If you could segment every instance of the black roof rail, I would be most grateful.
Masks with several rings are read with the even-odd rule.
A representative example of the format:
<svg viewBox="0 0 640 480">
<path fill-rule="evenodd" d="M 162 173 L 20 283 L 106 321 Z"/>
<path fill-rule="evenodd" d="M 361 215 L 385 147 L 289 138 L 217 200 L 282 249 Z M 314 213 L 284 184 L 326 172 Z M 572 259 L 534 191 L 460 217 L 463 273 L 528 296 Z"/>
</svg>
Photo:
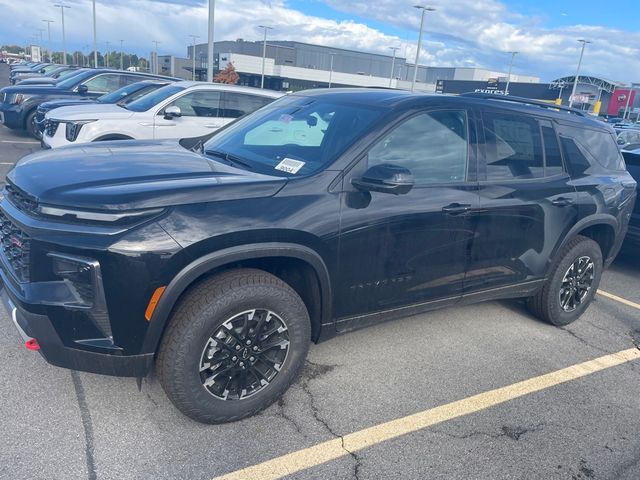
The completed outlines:
<svg viewBox="0 0 640 480">
<path fill-rule="evenodd" d="M 492 100 L 531 105 L 554 110 L 565 111 L 580 116 L 585 117 L 585 115 L 582 111 L 572 108 L 552 103 L 548 103 L 517 96 L 492 94 L 482 93 L 470 92 L 461 94 L 460 96 Z"/>
</svg>

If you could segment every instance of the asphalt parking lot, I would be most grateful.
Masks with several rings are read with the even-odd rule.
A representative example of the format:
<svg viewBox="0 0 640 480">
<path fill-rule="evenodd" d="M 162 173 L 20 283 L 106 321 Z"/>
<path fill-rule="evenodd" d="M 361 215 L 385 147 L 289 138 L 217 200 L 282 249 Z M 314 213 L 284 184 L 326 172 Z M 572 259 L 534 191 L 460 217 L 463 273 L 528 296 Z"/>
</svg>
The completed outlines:
<svg viewBox="0 0 640 480">
<path fill-rule="evenodd" d="M 534 319 L 518 301 L 497 302 L 447 309 L 390 322 L 352 333 L 312 347 L 303 374 L 282 400 L 257 416 L 232 424 L 213 426 L 198 424 L 181 415 L 169 402 L 153 373 L 143 381 L 141 393 L 134 380 L 74 372 L 47 365 L 37 353 L 26 350 L 5 311 L 0 312 L 0 377 L 4 381 L 0 398 L 0 479 L 178 479 L 209 480 L 228 474 L 227 478 L 356 479 L 639 479 L 640 475 L 640 348 L 640 257 L 629 247 L 605 274 L 596 300 L 583 317 L 567 328 L 556 328 Z M 20 157 L 39 150 L 39 142 L 0 126 L 0 181 Z M 0 64 L 0 80 L 6 83 L 8 66 Z"/>
</svg>

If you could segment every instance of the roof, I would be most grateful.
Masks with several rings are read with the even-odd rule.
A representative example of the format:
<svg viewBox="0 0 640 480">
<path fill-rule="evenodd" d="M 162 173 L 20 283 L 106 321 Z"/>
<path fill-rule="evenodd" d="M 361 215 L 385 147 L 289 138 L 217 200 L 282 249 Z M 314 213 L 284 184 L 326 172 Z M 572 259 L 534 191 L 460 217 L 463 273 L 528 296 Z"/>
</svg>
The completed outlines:
<svg viewBox="0 0 640 480">
<path fill-rule="evenodd" d="M 200 88 L 204 89 L 208 88 L 226 90 L 236 91 L 255 95 L 266 96 L 274 98 L 278 98 L 284 95 L 284 93 L 279 91 L 234 85 L 220 83 L 192 81 L 188 80 L 184 80 L 173 83 L 184 88 L 190 88 L 195 89 Z"/>
<path fill-rule="evenodd" d="M 612 80 L 603 77 L 586 75 L 578 75 L 578 84 L 585 84 L 594 86 L 603 90 L 611 94 L 616 88 L 625 85 L 621 82 Z M 555 89 L 563 88 L 574 83 L 576 75 L 558 78 L 550 83 L 550 88 Z"/>
</svg>

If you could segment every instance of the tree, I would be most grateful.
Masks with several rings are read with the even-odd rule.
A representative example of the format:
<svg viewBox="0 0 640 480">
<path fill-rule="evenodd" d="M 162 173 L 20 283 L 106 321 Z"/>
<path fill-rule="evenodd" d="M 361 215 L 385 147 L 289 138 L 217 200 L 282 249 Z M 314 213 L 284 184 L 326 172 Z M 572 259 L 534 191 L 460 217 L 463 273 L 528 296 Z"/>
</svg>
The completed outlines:
<svg viewBox="0 0 640 480">
<path fill-rule="evenodd" d="M 228 63 L 224 70 L 220 71 L 213 79 L 215 82 L 234 85 L 238 82 L 240 77 L 236 71 L 232 63 Z"/>
</svg>

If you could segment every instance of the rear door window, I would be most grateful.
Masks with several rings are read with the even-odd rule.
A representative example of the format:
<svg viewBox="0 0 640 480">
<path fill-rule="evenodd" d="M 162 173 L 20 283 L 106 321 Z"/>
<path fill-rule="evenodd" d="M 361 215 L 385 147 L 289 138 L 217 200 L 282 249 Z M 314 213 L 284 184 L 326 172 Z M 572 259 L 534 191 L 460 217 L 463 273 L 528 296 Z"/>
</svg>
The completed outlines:
<svg viewBox="0 0 640 480">
<path fill-rule="evenodd" d="M 231 118 L 238 118 L 254 111 L 272 102 L 274 99 L 266 97 L 235 92 L 222 92 L 221 109 L 220 117 Z"/>
</svg>

